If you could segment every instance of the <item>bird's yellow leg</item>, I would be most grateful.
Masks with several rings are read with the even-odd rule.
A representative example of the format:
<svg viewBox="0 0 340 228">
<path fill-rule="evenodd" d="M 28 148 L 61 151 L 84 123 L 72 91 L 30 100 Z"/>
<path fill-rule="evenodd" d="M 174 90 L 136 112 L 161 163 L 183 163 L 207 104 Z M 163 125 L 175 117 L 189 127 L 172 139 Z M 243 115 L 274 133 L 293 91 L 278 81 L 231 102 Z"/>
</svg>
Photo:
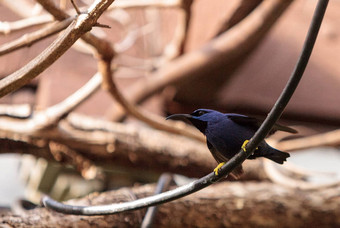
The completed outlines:
<svg viewBox="0 0 340 228">
<path fill-rule="evenodd" d="M 215 175 L 217 176 L 218 174 L 218 170 L 227 162 L 221 162 L 221 164 L 220 162 L 214 170 Z"/>
<path fill-rule="evenodd" d="M 245 153 L 246 151 L 246 146 L 249 142 L 249 140 L 245 140 L 242 145 L 241 148 L 242 148 Z"/>
<path fill-rule="evenodd" d="M 249 140 L 245 140 L 242 145 L 241 148 L 242 148 L 245 153 L 246 151 L 246 146 L 249 142 Z M 256 151 L 258 148 L 259 147 L 256 147 Z"/>
</svg>

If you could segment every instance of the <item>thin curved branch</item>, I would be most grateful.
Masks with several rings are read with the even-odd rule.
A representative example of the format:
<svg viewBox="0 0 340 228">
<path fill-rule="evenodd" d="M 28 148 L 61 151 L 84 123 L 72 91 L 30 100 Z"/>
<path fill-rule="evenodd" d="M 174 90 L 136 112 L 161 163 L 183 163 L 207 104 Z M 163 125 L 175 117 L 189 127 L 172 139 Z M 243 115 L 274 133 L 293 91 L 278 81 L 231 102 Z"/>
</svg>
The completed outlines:
<svg viewBox="0 0 340 228">
<path fill-rule="evenodd" d="M 99 89 L 102 81 L 99 73 L 97 73 L 82 87 L 71 95 L 61 102 L 42 111 L 37 111 L 32 114 L 28 119 L 22 119 L 22 120 L 7 118 L 0 118 L 0 129 L 3 131 L 9 131 L 13 132 L 22 133 L 32 134 L 37 131 L 52 125 L 56 123 L 77 107 L 83 102 L 90 96 Z"/>
<path fill-rule="evenodd" d="M 75 17 L 71 17 L 69 18 L 64 20 L 60 22 L 53 23 L 41 29 L 31 33 L 27 34 L 24 35 L 17 39 L 4 44 L 0 46 L 0 56 L 14 51 L 27 46 L 30 46 L 39 41 L 57 33 L 61 31 L 71 24 L 70 23 L 75 19 Z"/>
<path fill-rule="evenodd" d="M 185 128 L 183 124 L 173 123 L 167 122 L 162 118 L 158 116 L 154 115 L 150 113 L 147 113 L 131 104 L 131 103 L 127 101 L 120 91 L 119 91 L 110 74 L 108 73 L 103 74 L 105 86 L 105 89 L 109 91 L 112 96 L 122 105 L 127 112 L 136 118 L 140 120 L 157 129 L 162 130 L 173 133 L 186 136 L 197 140 L 205 143 L 205 139 L 199 132 Z M 106 67 L 107 71 L 111 71 L 111 67 L 108 63 Z"/>
<path fill-rule="evenodd" d="M 105 43 L 101 42 L 101 39 L 91 33 L 86 33 L 80 38 L 84 41 L 92 46 L 94 46 L 97 52 L 101 55 L 105 55 L 110 54 L 108 55 L 113 55 L 113 53 L 108 53 L 108 47 Z M 38 3 L 48 12 L 52 15 L 58 20 L 61 21 L 66 19 L 70 17 L 70 15 L 59 8 L 55 5 L 53 1 L 47 0 L 37 0 Z M 98 22 L 96 22 L 91 26 L 96 26 Z M 112 4 L 114 0 L 110 0 Z"/>
<path fill-rule="evenodd" d="M 250 156 L 257 146 L 265 137 L 269 132 L 274 124 L 278 120 L 287 104 L 292 96 L 302 76 L 308 62 L 311 53 L 328 4 L 328 0 L 319 0 L 301 54 L 296 66 L 286 86 L 266 119 L 258 130 L 246 146 L 246 151 L 242 150 L 231 159 L 224 165 L 221 168 L 217 177 L 213 172 L 191 183 L 163 193 L 129 202 L 115 204 L 95 206 L 80 206 L 66 205 L 53 200 L 47 196 L 42 198 L 42 204 L 46 207 L 65 214 L 89 215 L 98 215 L 111 214 L 148 207 L 174 200 L 200 190 L 219 180 L 229 173 L 240 164 L 249 156 Z"/>
<path fill-rule="evenodd" d="M 0 33 L 7 35 L 14 32 L 19 31 L 23 29 L 39 25 L 45 24 L 51 22 L 53 22 L 53 17 L 50 15 L 40 15 L 38 16 L 26 18 L 19 20 L 11 22 L 9 21 L 0 21 Z"/>
<path fill-rule="evenodd" d="M 0 98 L 7 94 L 21 87 L 37 76 L 53 63 L 72 46 L 74 42 L 87 32 L 96 24 L 99 17 L 107 8 L 114 0 L 103 0 L 101 1 L 97 1 L 89 7 L 88 13 L 80 15 L 74 20 L 61 36 L 60 36 L 47 48 L 40 54 L 19 70 L 10 75 L 9 75 L 0 81 Z"/>
</svg>

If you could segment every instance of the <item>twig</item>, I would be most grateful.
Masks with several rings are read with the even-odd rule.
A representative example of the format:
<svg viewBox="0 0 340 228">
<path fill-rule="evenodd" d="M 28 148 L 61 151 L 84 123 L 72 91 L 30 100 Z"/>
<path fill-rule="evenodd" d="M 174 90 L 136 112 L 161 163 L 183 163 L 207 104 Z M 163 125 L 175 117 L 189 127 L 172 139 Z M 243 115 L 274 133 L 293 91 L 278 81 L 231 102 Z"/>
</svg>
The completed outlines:
<svg viewBox="0 0 340 228">
<path fill-rule="evenodd" d="M 169 191 L 156 195 L 140 199 L 130 202 L 126 202 L 117 204 L 93 206 L 80 206 L 66 205 L 53 200 L 47 196 L 42 198 L 42 204 L 46 207 L 65 214 L 89 215 L 98 215 L 111 214 L 143 208 L 171 201 L 200 190 L 219 180 L 229 173 L 240 164 L 249 156 L 250 156 L 260 142 L 264 139 L 280 116 L 294 92 L 302 76 L 310 56 L 328 4 L 328 0 L 320 0 L 317 5 L 305 43 L 302 52 L 295 68 L 286 86 L 266 119 L 246 146 L 246 153 L 241 149 L 239 153 L 237 154 L 224 165 L 220 168 L 220 173 L 217 177 L 213 172 L 196 181 Z"/>
<path fill-rule="evenodd" d="M 110 28 L 111 28 L 109 25 L 103 24 L 97 22 L 97 24 L 96 22 L 94 26 L 96 27 L 105 28 L 109 29 Z"/>
<path fill-rule="evenodd" d="M 75 3 L 74 0 L 71 0 L 71 4 L 72 4 L 78 16 L 79 14 L 80 16 L 81 12 Z"/>
<path fill-rule="evenodd" d="M 0 33 L 7 35 L 13 32 L 19 31 L 23 29 L 31 27 L 48 23 L 53 21 L 53 17 L 50 16 L 52 15 L 38 15 L 40 16 L 31 17 L 23 19 L 16 21 L 11 22 L 3 21 L 0 22 Z"/>
<path fill-rule="evenodd" d="M 111 54 L 109 55 L 114 55 L 114 53 L 108 53 L 108 51 L 112 49 L 110 48 L 109 50 L 107 44 L 102 42 L 101 43 L 101 39 L 91 33 L 86 33 L 80 38 L 84 41 L 92 46 L 94 46 L 97 52 L 102 55 Z M 50 0 L 37 0 L 38 3 L 42 5 L 44 9 L 54 16 L 56 19 L 60 21 L 70 17 L 68 14 L 59 8 Z M 97 19 L 93 24 L 92 26 L 96 26 L 97 22 Z M 85 15 L 87 14 L 82 14 L 77 17 L 81 17 L 81 15 Z M 109 5 L 115 0 L 110 0 L 111 3 Z"/>
<path fill-rule="evenodd" d="M 39 41 L 57 33 L 69 26 L 70 24 L 74 19 L 74 17 L 70 17 L 70 18 L 64 20 L 60 22 L 53 23 L 37 31 L 27 34 L 26 34 L 21 37 L 17 39 L 7 43 L 0 46 L 0 56 L 9 53 L 26 46 L 30 46 Z"/>
<path fill-rule="evenodd" d="M 103 173 L 101 173 L 99 168 L 93 164 L 93 162 L 86 158 L 82 155 L 66 146 L 62 144 L 52 141 L 50 141 L 48 145 L 51 153 L 57 162 L 66 162 L 69 164 L 73 165 L 80 174 L 86 179 L 92 179 L 97 178 Z"/>
</svg>

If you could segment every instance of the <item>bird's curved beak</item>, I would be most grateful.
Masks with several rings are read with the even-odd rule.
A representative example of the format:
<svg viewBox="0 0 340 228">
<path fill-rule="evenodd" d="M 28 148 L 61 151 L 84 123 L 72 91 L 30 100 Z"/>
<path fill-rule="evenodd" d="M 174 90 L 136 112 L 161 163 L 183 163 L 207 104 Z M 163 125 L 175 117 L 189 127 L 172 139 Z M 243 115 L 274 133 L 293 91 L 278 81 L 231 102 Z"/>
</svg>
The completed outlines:
<svg viewBox="0 0 340 228">
<path fill-rule="evenodd" d="M 166 120 L 170 119 L 175 120 L 187 120 L 193 117 L 189 114 L 174 114 L 172 115 L 171 115 L 167 117 L 166 116 Z"/>
<path fill-rule="evenodd" d="M 186 123 L 194 125 L 197 129 L 199 129 L 204 135 L 205 130 L 207 126 L 207 122 L 205 121 L 200 120 L 189 114 L 174 114 L 167 117 L 166 120 L 170 119 L 175 120 L 180 120 L 185 122 Z"/>
<path fill-rule="evenodd" d="M 175 120 L 180 120 L 185 122 L 189 124 L 191 124 L 190 118 L 191 119 L 192 119 L 192 115 L 188 114 L 174 114 L 172 115 L 171 115 L 167 117 L 166 116 L 166 120 L 170 120 L 168 119 Z"/>
</svg>

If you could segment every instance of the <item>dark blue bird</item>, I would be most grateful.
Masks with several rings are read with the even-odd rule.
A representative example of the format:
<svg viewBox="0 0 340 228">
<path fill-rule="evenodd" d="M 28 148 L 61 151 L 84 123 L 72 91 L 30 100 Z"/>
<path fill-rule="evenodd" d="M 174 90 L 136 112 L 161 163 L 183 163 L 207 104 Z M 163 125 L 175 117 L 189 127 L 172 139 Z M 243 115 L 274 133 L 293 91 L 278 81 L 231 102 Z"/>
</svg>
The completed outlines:
<svg viewBox="0 0 340 228">
<path fill-rule="evenodd" d="M 203 109 L 199 109 L 190 114 L 175 114 L 168 117 L 166 119 L 181 120 L 192 124 L 206 136 L 207 145 L 214 158 L 219 164 L 214 171 L 217 176 L 218 174 L 218 170 L 222 165 L 236 154 L 242 147 L 245 151 L 245 146 L 250 138 L 252 137 L 260 126 L 261 122 L 254 118 L 238 114 L 224 114 L 215 110 Z M 282 165 L 290 155 L 288 153 L 277 150 L 270 146 L 263 140 L 253 154 L 248 157 L 248 159 L 254 159 L 258 157 L 264 157 Z M 297 131 L 291 128 L 277 124 L 275 124 L 272 129 L 271 134 L 278 130 L 284 131 L 292 133 L 297 133 Z M 233 170 L 232 175 L 234 178 L 238 178 L 243 172 L 241 165 Z"/>
</svg>

